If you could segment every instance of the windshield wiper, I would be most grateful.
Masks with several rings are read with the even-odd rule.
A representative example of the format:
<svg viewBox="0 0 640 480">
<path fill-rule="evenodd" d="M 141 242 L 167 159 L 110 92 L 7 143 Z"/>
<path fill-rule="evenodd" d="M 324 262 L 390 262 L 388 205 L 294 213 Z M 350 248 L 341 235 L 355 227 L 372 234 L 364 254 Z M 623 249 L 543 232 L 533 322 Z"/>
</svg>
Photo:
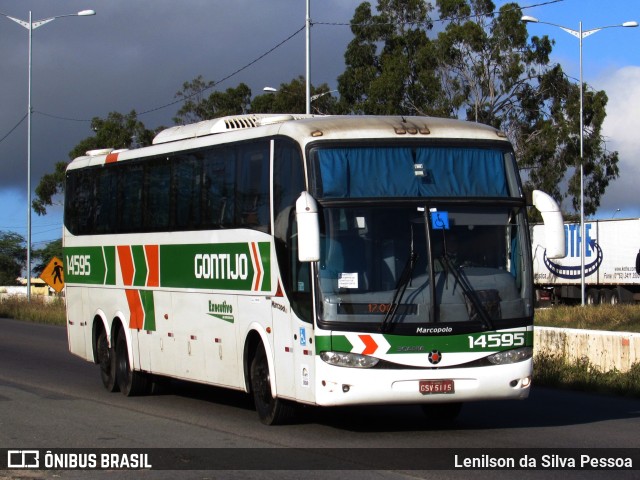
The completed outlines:
<svg viewBox="0 0 640 480">
<path fill-rule="evenodd" d="M 391 325 L 407 287 L 411 280 L 418 256 L 414 250 L 413 231 L 413 227 L 411 224 L 411 232 L 410 255 L 398 281 L 394 295 L 380 327 L 380 331 L 383 333 L 390 330 Z"/>
<path fill-rule="evenodd" d="M 436 294 L 435 281 L 433 256 L 432 234 L 430 224 L 430 217 L 428 205 L 424 205 L 424 214 L 423 214 L 425 226 L 426 240 L 428 259 L 428 268 L 430 295 L 431 300 L 428 313 L 428 319 L 429 323 L 433 323 L 439 320 L 438 307 L 436 299 Z"/>
<path fill-rule="evenodd" d="M 456 280 L 461 286 L 464 293 L 471 302 L 475 310 L 479 316 L 486 329 L 490 330 L 494 329 L 492 321 L 477 293 L 469 283 L 466 277 L 461 272 L 458 266 L 457 267 L 454 263 L 446 252 L 441 256 L 448 270 L 452 272 Z"/>
</svg>

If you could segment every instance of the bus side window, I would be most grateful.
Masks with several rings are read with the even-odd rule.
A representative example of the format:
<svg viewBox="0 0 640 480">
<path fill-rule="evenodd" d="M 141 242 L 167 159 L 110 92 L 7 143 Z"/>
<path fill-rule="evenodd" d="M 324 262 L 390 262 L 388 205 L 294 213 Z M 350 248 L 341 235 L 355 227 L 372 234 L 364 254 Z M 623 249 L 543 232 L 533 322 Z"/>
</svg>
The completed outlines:
<svg viewBox="0 0 640 480">
<path fill-rule="evenodd" d="M 118 187 L 118 233 L 134 232 L 142 230 L 142 196 L 144 184 L 144 173 L 143 166 L 139 163 L 135 163 L 127 166 L 119 170 Z"/>
<path fill-rule="evenodd" d="M 169 227 L 170 213 L 170 199 L 171 166 L 168 160 L 161 158 L 157 158 L 145 164 L 144 187 L 144 208 L 143 223 L 145 231 L 156 231 L 165 230 Z"/>
<path fill-rule="evenodd" d="M 95 176 L 95 193 L 93 196 L 93 202 L 95 210 L 95 216 L 91 231 L 84 233 L 108 234 L 117 229 L 117 202 L 112 200 L 113 192 L 117 192 L 117 171 L 112 168 L 101 168 Z"/>
<path fill-rule="evenodd" d="M 201 171 L 203 162 L 199 155 L 181 155 L 175 157 L 172 167 L 172 175 L 171 194 L 173 215 L 171 224 L 174 229 L 181 229 L 198 228 L 203 226 L 201 215 L 201 201 L 202 175 Z"/>
<path fill-rule="evenodd" d="M 92 233 L 94 226 L 94 219 L 99 206 L 96 206 L 94 200 L 95 178 L 90 170 L 73 170 L 66 175 L 67 187 L 75 192 L 75 196 L 65 195 L 65 223 L 71 232 L 77 235 Z"/>
<path fill-rule="evenodd" d="M 273 230 L 279 269 L 285 291 L 290 300 L 293 311 L 303 320 L 311 322 L 312 316 L 310 263 L 302 263 L 298 261 L 297 244 L 297 227 L 295 211 L 295 203 L 301 192 L 305 190 L 304 170 L 301 156 L 298 145 L 289 140 L 280 138 L 275 141 L 273 184 L 274 205 L 274 223 Z"/>
<path fill-rule="evenodd" d="M 235 157 L 232 150 L 228 148 L 215 148 L 206 152 L 203 168 L 202 193 L 203 211 L 203 223 L 209 228 L 228 228 L 233 227 L 235 191 L 236 187 L 235 176 Z"/>
<path fill-rule="evenodd" d="M 239 217 L 236 218 L 236 223 L 239 228 L 244 226 L 267 232 L 269 228 L 269 154 L 268 143 L 262 141 L 259 145 L 252 143 L 239 147 L 239 170 L 237 180 L 237 204 Z"/>
</svg>

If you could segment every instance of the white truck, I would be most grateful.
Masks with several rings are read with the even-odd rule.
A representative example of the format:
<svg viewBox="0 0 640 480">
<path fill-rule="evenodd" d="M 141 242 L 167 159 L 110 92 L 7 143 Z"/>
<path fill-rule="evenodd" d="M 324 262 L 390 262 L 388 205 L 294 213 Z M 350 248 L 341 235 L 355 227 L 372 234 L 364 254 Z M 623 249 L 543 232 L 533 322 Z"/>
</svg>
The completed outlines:
<svg viewBox="0 0 640 480">
<path fill-rule="evenodd" d="M 586 244 L 584 265 L 585 303 L 589 304 L 602 303 L 628 303 L 640 301 L 640 218 L 627 219 L 595 220 L 585 222 L 585 234 Z M 580 223 L 565 223 L 566 258 L 552 259 L 547 257 L 544 242 L 544 225 L 533 225 L 532 237 L 533 269 L 537 304 L 542 305 L 553 303 L 581 301 L 581 260 L 580 256 L 581 240 Z"/>
</svg>

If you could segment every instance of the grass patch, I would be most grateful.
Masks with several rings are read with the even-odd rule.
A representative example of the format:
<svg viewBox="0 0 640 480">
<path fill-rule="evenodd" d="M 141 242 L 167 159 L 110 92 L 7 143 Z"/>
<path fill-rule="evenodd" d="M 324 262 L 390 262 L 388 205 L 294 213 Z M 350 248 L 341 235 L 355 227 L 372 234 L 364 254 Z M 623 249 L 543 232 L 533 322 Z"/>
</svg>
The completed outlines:
<svg viewBox="0 0 640 480">
<path fill-rule="evenodd" d="M 640 397 L 640 363 L 635 363 L 627 373 L 614 370 L 603 372 L 586 359 L 571 363 L 567 362 L 564 358 L 556 356 L 539 354 L 534 359 L 534 385 L 537 385 L 575 390 L 615 394 L 625 396 Z"/>
<path fill-rule="evenodd" d="M 574 306 L 555 306 L 550 308 L 535 310 L 535 326 L 541 326 L 612 331 L 640 332 L 640 305 L 628 304 L 612 305 Z"/>
<path fill-rule="evenodd" d="M 576 390 L 640 397 L 640 363 L 635 363 L 627 373 L 614 370 L 603 372 L 586 358 L 570 363 L 563 357 L 539 354 L 534 359 L 534 383 L 538 385 Z M 610 331 L 640 332 L 640 305 L 626 304 L 617 305 L 569 306 L 556 306 L 549 308 L 536 310 L 534 325 L 539 326 Z"/>
<path fill-rule="evenodd" d="M 26 297 L 14 296 L 10 296 L 0 299 L 0 317 L 53 325 L 65 325 L 66 321 L 65 306 L 64 299 L 60 298 L 45 301 L 42 297 L 32 295 L 31 302 L 27 301 Z"/>
</svg>

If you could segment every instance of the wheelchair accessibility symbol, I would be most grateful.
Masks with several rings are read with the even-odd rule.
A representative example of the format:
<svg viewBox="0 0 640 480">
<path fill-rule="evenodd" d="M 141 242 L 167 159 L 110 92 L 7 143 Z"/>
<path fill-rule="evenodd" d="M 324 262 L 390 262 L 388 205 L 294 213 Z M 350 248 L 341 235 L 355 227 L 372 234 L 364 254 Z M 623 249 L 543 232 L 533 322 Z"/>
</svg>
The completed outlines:
<svg viewBox="0 0 640 480">
<path fill-rule="evenodd" d="M 441 212 L 435 211 L 431 213 L 431 221 L 433 229 L 449 229 L 449 225 L 448 212 Z"/>
</svg>

